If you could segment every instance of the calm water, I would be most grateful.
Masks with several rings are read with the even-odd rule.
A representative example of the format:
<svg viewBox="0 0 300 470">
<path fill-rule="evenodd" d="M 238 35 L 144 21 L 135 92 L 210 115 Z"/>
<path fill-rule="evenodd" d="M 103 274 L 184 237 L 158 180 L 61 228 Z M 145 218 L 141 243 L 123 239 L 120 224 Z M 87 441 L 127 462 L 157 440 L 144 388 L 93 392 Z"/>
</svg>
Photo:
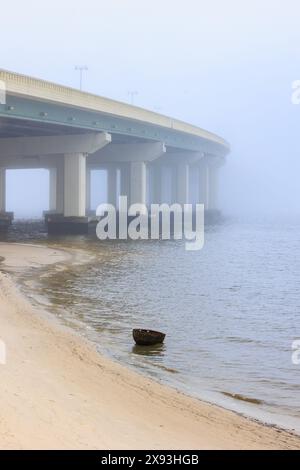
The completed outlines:
<svg viewBox="0 0 300 470">
<path fill-rule="evenodd" d="M 64 271 L 42 277 L 35 285 L 35 294 L 46 296 L 51 303 L 53 311 L 96 343 L 99 349 L 125 364 L 188 393 L 262 419 L 300 431 L 300 366 L 291 364 L 292 341 L 300 338 L 300 301 L 299 284 L 300 262 L 300 221 L 262 221 L 253 223 L 234 222 L 213 227 L 207 230 L 204 250 L 197 252 L 186 252 L 183 243 L 171 241 L 155 242 L 99 242 L 93 237 L 66 237 L 59 240 L 60 246 L 75 246 L 91 252 L 95 257 L 93 262 L 85 266 L 70 267 Z M 164 345 L 150 349 L 134 347 L 130 330 L 135 327 L 146 327 L 166 331 L 167 337 Z M 47 238 L 42 226 L 28 226 L 16 225 L 8 237 L 13 240 L 24 239 L 24 233 L 31 229 L 27 240 L 57 245 L 57 240 Z"/>
</svg>

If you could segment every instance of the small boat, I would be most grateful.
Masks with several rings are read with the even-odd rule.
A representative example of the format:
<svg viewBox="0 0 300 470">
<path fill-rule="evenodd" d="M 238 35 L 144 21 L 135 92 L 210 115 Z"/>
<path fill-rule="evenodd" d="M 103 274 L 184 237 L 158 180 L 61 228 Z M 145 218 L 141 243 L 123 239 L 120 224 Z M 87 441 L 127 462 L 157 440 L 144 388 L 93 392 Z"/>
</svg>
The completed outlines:
<svg viewBox="0 0 300 470">
<path fill-rule="evenodd" d="M 144 329 L 134 329 L 133 332 L 133 338 L 137 345 L 146 346 L 148 346 L 163 343 L 164 340 L 166 335 L 164 333 L 156 331 Z"/>
</svg>

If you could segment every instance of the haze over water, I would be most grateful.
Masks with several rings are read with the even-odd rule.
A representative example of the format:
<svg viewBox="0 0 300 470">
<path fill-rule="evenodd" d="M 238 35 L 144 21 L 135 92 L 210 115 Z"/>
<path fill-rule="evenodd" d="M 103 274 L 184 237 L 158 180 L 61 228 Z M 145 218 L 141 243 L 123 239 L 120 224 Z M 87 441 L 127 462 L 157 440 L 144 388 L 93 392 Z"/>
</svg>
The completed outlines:
<svg viewBox="0 0 300 470">
<path fill-rule="evenodd" d="M 144 373 L 197 397 L 209 400 L 267 421 L 300 431 L 299 382 L 300 367 L 292 364 L 292 342 L 300 337 L 299 324 L 300 295 L 298 290 L 300 263 L 298 254 L 300 221 L 289 219 L 260 220 L 244 222 L 233 221 L 207 228 L 204 250 L 187 253 L 182 242 L 166 241 L 120 242 L 100 242 L 94 237 L 67 237 L 59 239 L 60 247 L 79 247 L 96 256 L 91 265 L 73 267 L 60 273 L 50 274 L 37 283 L 34 276 L 34 295 L 46 296 L 53 306 L 49 307 L 58 315 L 96 343 L 99 350 Z M 151 349 L 135 347 L 130 333 L 135 326 L 162 330 L 167 333 L 165 344 Z M 35 241 L 57 244 L 56 240 L 35 229 L 28 238 Z M 9 239 L 24 239 L 23 226 L 17 226 Z M 30 272 L 25 279 L 33 277 Z"/>
</svg>

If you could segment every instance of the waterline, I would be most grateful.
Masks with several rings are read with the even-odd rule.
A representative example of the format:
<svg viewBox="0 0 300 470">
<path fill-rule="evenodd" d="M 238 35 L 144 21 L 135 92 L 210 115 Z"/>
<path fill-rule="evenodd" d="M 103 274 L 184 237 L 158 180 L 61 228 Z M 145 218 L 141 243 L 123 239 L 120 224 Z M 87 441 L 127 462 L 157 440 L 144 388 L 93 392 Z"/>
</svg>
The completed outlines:
<svg viewBox="0 0 300 470">
<path fill-rule="evenodd" d="M 91 238 L 61 238 L 59 243 L 62 248 L 80 248 L 96 257 L 91 265 L 70 266 L 68 270 L 47 275 L 35 283 L 35 293 L 47 297 L 55 313 L 97 344 L 99 350 L 145 374 L 194 396 L 279 425 L 300 430 L 298 367 L 291 362 L 292 341 L 299 337 L 298 305 L 300 300 L 297 286 L 300 264 L 297 252 L 299 227 L 295 225 L 236 224 L 213 227 L 207 230 L 205 248 L 192 257 L 182 249 L 183 241 L 100 242 Z M 144 350 L 133 346 L 131 331 L 134 327 L 156 328 L 167 332 L 166 342 L 162 347 Z"/>
</svg>

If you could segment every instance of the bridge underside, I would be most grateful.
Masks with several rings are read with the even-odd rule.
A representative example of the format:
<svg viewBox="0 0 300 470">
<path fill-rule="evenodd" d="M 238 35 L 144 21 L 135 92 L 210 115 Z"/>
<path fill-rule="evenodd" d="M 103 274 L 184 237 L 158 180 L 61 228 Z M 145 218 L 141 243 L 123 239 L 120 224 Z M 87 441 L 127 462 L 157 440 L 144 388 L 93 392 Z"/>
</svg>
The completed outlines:
<svg viewBox="0 0 300 470">
<path fill-rule="evenodd" d="M 0 228 L 8 227 L 12 219 L 12 214 L 6 212 L 6 169 L 45 168 L 49 170 L 50 193 L 49 198 L 49 210 L 46 214 L 46 221 L 49 231 L 86 232 L 91 214 L 91 174 L 93 170 L 104 169 L 107 173 L 107 201 L 118 208 L 118 195 L 127 196 L 129 204 L 137 203 L 148 204 L 152 203 L 175 202 L 182 204 L 193 202 L 203 203 L 208 213 L 218 210 L 217 193 L 217 175 L 228 149 L 218 142 L 212 139 L 177 131 L 171 127 L 166 127 L 102 112 L 35 99 L 30 99 L 18 94 L 7 94 L 6 104 L 0 104 Z M 166 178 L 169 182 L 170 192 L 166 200 Z M 193 201 L 191 201 L 191 186 L 193 186 Z"/>
<path fill-rule="evenodd" d="M 31 137 L 40 137 L 62 135 L 87 134 L 91 132 L 89 129 L 84 129 L 62 124 L 51 124 L 43 122 L 39 122 L 23 119 L 4 118 L 0 116 L 0 138 Z M 115 133 L 111 133 L 113 143 L 124 143 L 147 142 L 151 142 L 151 140 L 145 138 L 143 139 Z"/>
</svg>

